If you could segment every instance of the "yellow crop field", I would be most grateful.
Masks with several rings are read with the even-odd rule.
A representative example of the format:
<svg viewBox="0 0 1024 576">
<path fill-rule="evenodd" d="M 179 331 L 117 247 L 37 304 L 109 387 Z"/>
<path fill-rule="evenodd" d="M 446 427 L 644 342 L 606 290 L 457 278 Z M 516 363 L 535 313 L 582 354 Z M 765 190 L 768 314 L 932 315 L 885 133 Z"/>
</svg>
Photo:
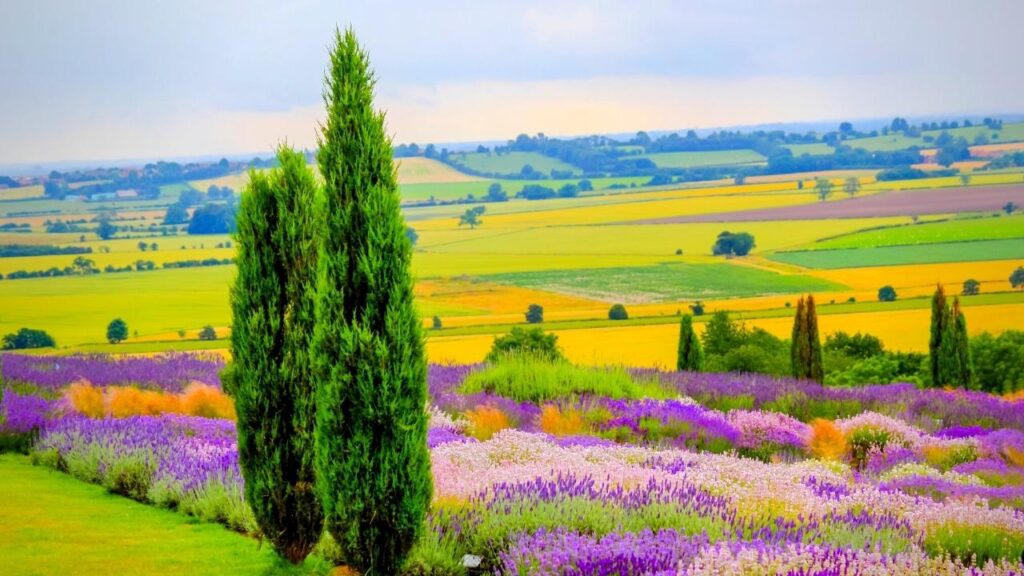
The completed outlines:
<svg viewBox="0 0 1024 576">
<path fill-rule="evenodd" d="M 731 226 L 723 223 L 699 223 L 679 224 L 537 227 L 518 230 L 492 229 L 485 216 L 485 224 L 478 229 L 440 230 L 417 228 L 421 235 L 421 246 L 430 252 L 497 254 L 584 254 L 657 255 L 668 261 L 678 260 L 675 251 L 680 248 L 685 255 L 710 255 L 711 248 L 718 234 Z M 754 235 L 757 243 L 757 251 L 776 250 L 796 247 L 827 237 L 845 234 L 866 228 L 911 223 L 910 217 L 844 219 L 801 221 L 798 226 L 788 222 L 746 222 L 741 229 Z"/>
<path fill-rule="evenodd" d="M 666 260 L 664 256 L 650 255 L 571 255 L 549 254 L 506 254 L 501 255 L 474 253 L 462 254 L 456 257 L 446 253 L 424 252 L 415 252 L 413 259 L 413 272 L 418 279 L 467 275 L 479 275 L 540 270 L 598 268 L 651 265 Z"/>
<path fill-rule="evenodd" d="M 42 185 L 34 185 L 15 188 L 0 188 L 0 200 L 21 200 L 42 197 L 44 194 Z"/>
<path fill-rule="evenodd" d="M 547 308 L 566 310 L 595 309 L 606 305 L 592 300 L 525 288 L 459 279 L 427 280 L 416 283 L 415 292 L 417 299 L 447 306 L 474 309 L 489 313 L 522 315 L 530 304 L 541 303 Z"/>
<path fill-rule="evenodd" d="M 581 329 L 554 331 L 568 358 L 573 362 L 590 365 L 614 364 L 669 368 L 674 366 L 679 327 L 673 323 L 622 327 Z M 882 339 L 888 349 L 919 352 L 927 350 L 930 309 L 917 309 L 819 316 L 819 325 L 823 337 L 840 330 L 848 332 L 868 331 Z M 432 362 L 452 362 L 465 363 L 481 361 L 491 346 L 495 335 L 474 335 L 470 336 L 431 336 L 427 341 L 428 356 Z M 997 332 L 1018 328 L 1019 318 L 1024 317 L 1024 304 L 973 306 L 968 304 L 965 308 L 969 333 L 976 334 L 984 331 Z M 748 320 L 748 325 L 760 327 L 780 337 L 788 338 L 792 328 L 791 317 Z M 694 325 L 699 334 L 703 332 L 703 323 Z"/>
<path fill-rule="evenodd" d="M 1008 279 L 1013 270 L 1024 264 L 1024 260 L 995 260 L 990 261 L 874 267 L 853 268 L 830 270 L 807 270 L 807 274 L 846 285 L 857 290 L 875 290 L 887 284 L 893 285 L 901 296 L 930 294 L 938 282 L 944 284 L 951 293 L 959 293 L 964 281 L 972 278 L 980 281 L 982 292 L 1006 291 L 1011 289 Z"/>
<path fill-rule="evenodd" d="M 484 179 L 462 173 L 439 161 L 422 157 L 396 158 L 399 182 L 405 184 L 442 183 L 467 182 L 478 181 Z"/>
<path fill-rule="evenodd" d="M 968 172 L 980 169 L 987 165 L 990 162 L 982 160 L 984 161 L 967 161 L 955 162 L 950 165 L 949 168 L 957 169 L 963 172 Z M 948 167 L 934 163 L 921 163 L 912 165 L 912 168 L 927 171 L 946 169 Z"/>
<path fill-rule="evenodd" d="M 787 182 L 791 184 L 791 188 L 796 188 L 796 180 L 813 180 L 820 177 L 829 179 L 833 181 L 840 180 L 845 181 L 846 178 L 857 177 L 861 184 L 874 183 L 877 170 L 826 170 L 820 171 L 754 176 L 747 178 L 747 183 Z"/>
</svg>

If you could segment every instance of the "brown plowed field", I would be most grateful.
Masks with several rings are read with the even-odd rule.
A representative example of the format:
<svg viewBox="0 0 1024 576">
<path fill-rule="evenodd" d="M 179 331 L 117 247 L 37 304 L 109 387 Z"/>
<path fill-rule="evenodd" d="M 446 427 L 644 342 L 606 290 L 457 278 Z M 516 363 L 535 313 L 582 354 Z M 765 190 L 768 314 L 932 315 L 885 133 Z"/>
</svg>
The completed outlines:
<svg viewBox="0 0 1024 576">
<path fill-rule="evenodd" d="M 997 212 L 1009 201 L 1024 207 L 1024 185 L 995 185 L 991 186 L 967 187 L 888 192 L 850 199 L 785 207 L 651 219 L 630 223 L 651 224 L 666 224 L 704 222 L 729 222 L 830 219 L 835 218 L 855 218 L 941 214 L 964 212 Z"/>
</svg>

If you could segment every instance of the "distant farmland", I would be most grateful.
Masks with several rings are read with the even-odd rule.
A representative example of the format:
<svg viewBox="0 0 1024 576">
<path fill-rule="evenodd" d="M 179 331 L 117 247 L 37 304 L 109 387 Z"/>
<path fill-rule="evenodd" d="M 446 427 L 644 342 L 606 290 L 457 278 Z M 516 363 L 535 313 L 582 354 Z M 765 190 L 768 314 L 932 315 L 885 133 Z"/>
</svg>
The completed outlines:
<svg viewBox="0 0 1024 576">
<path fill-rule="evenodd" d="M 737 222 L 777 220 L 792 220 L 875 217 L 905 215 L 944 214 L 963 212 L 998 212 L 1006 202 L 1013 202 L 1019 206 L 1024 205 L 1024 185 L 1001 185 L 967 188 L 949 188 L 893 192 L 827 202 L 818 202 L 782 207 L 674 217 L 648 220 L 641 223 Z"/>
<path fill-rule="evenodd" d="M 634 158 L 643 158 L 651 160 L 658 168 L 690 168 L 708 166 L 722 166 L 759 163 L 766 160 L 764 156 L 753 150 L 739 150 L 704 151 L 692 152 L 672 152 L 658 153 L 636 156 Z"/>
<path fill-rule="evenodd" d="M 1024 241 L 1017 239 L 923 244 L 911 246 L 899 246 L 837 250 L 822 250 L 783 252 L 773 254 L 771 258 L 778 261 L 810 268 L 823 268 L 828 269 L 892 265 L 1015 259 L 1024 257 Z M 1007 277 L 1012 270 L 1006 270 Z"/>
<path fill-rule="evenodd" d="M 547 175 L 553 170 L 570 173 L 577 175 L 583 173 L 579 168 L 543 154 L 532 152 L 511 152 L 499 154 L 488 152 L 483 153 L 474 152 L 463 154 L 454 154 L 449 157 L 452 162 L 478 172 L 493 174 L 517 174 L 521 172 L 524 166 L 529 165 L 537 172 Z"/>
</svg>

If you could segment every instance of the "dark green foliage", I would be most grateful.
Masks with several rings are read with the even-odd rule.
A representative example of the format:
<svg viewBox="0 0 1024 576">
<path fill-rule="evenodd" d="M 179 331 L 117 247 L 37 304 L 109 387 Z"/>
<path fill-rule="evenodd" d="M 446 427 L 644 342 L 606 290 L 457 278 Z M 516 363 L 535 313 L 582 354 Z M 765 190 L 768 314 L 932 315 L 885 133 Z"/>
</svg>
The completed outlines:
<svg viewBox="0 0 1024 576">
<path fill-rule="evenodd" d="M 189 216 L 187 211 L 187 207 L 178 202 L 168 207 L 162 224 L 169 225 L 174 225 L 187 223 L 189 220 Z"/>
<path fill-rule="evenodd" d="M 201 330 L 198 335 L 199 340 L 203 340 L 210 341 L 217 340 L 218 336 L 214 328 L 210 325 L 205 325 Z"/>
<path fill-rule="evenodd" d="M 620 304 L 615 304 L 610 307 L 608 314 L 608 318 L 611 320 L 628 320 L 628 313 L 624 305 Z"/>
<path fill-rule="evenodd" d="M 702 316 L 705 312 L 705 307 L 701 301 L 698 301 L 693 304 L 689 306 L 694 316 Z"/>
<path fill-rule="evenodd" d="M 325 216 L 319 259 L 313 356 L 317 372 L 316 463 L 317 485 L 324 508 L 325 525 L 339 546 L 344 561 L 365 576 L 396 575 L 421 532 L 433 493 L 427 444 L 426 365 L 421 323 L 414 308 L 411 273 L 412 246 L 405 234 L 391 145 L 384 126 L 384 115 L 373 110 L 373 78 L 367 57 L 351 31 L 337 35 L 325 81 L 326 122 L 322 125 L 317 160 L 325 186 L 320 210 Z"/>
<path fill-rule="evenodd" d="M 725 255 L 746 256 L 756 246 L 755 241 L 753 236 L 746 232 L 734 233 L 728 231 L 724 231 L 718 235 L 715 243 L 712 248 L 713 255 Z"/>
<path fill-rule="evenodd" d="M 485 213 L 486 207 L 484 206 L 476 206 L 476 207 L 468 209 L 459 218 L 459 226 L 468 225 L 471 229 L 475 229 L 475 227 L 482 224 L 484 222 L 479 217 Z"/>
<path fill-rule="evenodd" d="M 238 213 L 237 247 L 237 279 L 230 294 L 233 314 L 231 388 L 236 400 L 239 458 L 245 480 L 246 496 L 262 532 L 282 557 L 299 564 L 315 546 L 322 532 L 322 511 L 315 488 L 314 460 L 315 382 L 309 350 L 315 323 L 315 277 L 317 220 L 315 214 L 316 184 L 302 154 L 282 147 L 277 156 L 280 166 L 267 174 L 253 170 Z M 216 334 L 210 325 L 200 333 L 200 339 L 216 339 Z"/>
<path fill-rule="evenodd" d="M 543 315 L 544 311 L 542 306 L 537 304 L 529 304 L 525 317 L 527 323 L 543 323 Z"/>
<path fill-rule="evenodd" d="M 106 240 L 113 238 L 119 228 L 112 224 L 108 216 L 101 216 L 98 221 L 98 225 L 96 231 L 96 233 L 101 239 Z"/>
<path fill-rule="evenodd" d="M 948 320 L 948 309 L 943 286 L 938 284 L 932 298 L 931 307 L 930 333 L 929 344 L 929 360 L 931 381 L 936 385 L 940 385 L 939 363 L 941 343 L 946 330 L 945 326 Z"/>
<path fill-rule="evenodd" d="M 1014 270 L 1011 274 L 1009 278 L 1010 283 L 1013 288 L 1024 288 L 1024 266 L 1020 266 Z"/>
<path fill-rule="evenodd" d="M 236 225 L 236 217 L 234 208 L 230 204 L 209 203 L 195 209 L 188 226 L 188 234 L 194 235 L 211 234 L 221 234 L 233 232 Z"/>
<path fill-rule="evenodd" d="M 0 349 L 6 350 L 29 349 L 36 348 L 55 347 L 56 344 L 54 340 L 49 334 L 42 330 L 32 329 L 23 327 L 16 332 L 5 335 L 2 340 L 2 346 Z"/>
<path fill-rule="evenodd" d="M 976 385 L 981 390 L 994 393 L 1010 393 L 1024 389 L 1024 332 L 1012 330 L 994 336 L 986 332 L 970 339 L 970 351 L 973 362 Z"/>
<path fill-rule="evenodd" d="M 700 342 L 693 328 L 692 317 L 688 314 L 681 317 L 677 361 L 677 370 L 684 371 L 701 371 L 703 367 L 703 354 Z"/>
<path fill-rule="evenodd" d="M 826 351 L 838 352 L 853 358 L 864 359 L 882 354 L 884 350 L 884 345 L 880 339 L 870 334 L 858 333 L 851 335 L 843 331 L 838 331 L 826 337 L 824 347 Z"/>
<path fill-rule="evenodd" d="M 415 229 L 411 227 L 407 226 L 405 232 L 408 239 L 411 245 L 414 246 L 417 244 L 419 236 Z"/>
<path fill-rule="evenodd" d="M 974 279 L 969 279 L 963 282 L 962 295 L 967 296 L 980 294 L 980 282 Z"/>
<path fill-rule="evenodd" d="M 970 387 L 973 381 L 973 370 L 965 317 L 960 308 L 959 299 L 955 297 L 952 306 L 947 303 L 943 287 L 938 285 L 932 299 L 931 331 L 929 345 L 931 380 L 934 386 L 953 386 L 965 388 Z"/>
<path fill-rule="evenodd" d="M 442 329 L 443 326 L 440 317 L 435 315 L 432 319 L 432 327 L 434 330 L 438 330 Z"/>
<path fill-rule="evenodd" d="M 878 300 L 881 302 L 894 302 L 897 298 L 897 294 L 894 288 L 890 285 L 887 285 L 880 288 L 878 292 Z"/>
<path fill-rule="evenodd" d="M 715 312 L 706 324 L 702 339 L 704 352 L 709 355 L 723 355 L 742 344 L 748 335 L 745 326 L 741 323 L 733 321 L 729 316 L 728 312 L 720 310 Z"/>
<path fill-rule="evenodd" d="M 124 320 L 117 318 L 109 322 L 106 333 L 106 338 L 109 343 L 114 344 L 118 343 L 124 340 L 128 337 L 128 327 Z"/>
<path fill-rule="evenodd" d="M 806 299 L 801 297 L 798 301 L 792 332 L 791 349 L 791 363 L 793 377 L 807 379 L 823 382 L 824 378 L 822 359 L 822 352 L 818 328 L 815 304 L 812 295 L 808 295 Z"/>
<path fill-rule="evenodd" d="M 493 363 L 507 356 L 514 355 L 522 355 L 535 357 L 540 360 L 555 361 L 564 359 L 557 342 L 558 337 L 553 334 L 547 334 L 540 327 L 526 329 L 519 327 L 513 327 L 509 333 L 495 338 L 490 351 L 485 359 L 486 362 Z"/>
</svg>

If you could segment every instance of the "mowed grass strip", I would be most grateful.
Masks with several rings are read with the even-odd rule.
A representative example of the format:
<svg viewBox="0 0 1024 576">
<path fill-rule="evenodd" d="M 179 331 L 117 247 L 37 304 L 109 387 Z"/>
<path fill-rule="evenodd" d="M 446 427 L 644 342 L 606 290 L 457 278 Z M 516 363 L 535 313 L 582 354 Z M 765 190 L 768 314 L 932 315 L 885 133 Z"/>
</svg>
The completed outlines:
<svg viewBox="0 0 1024 576">
<path fill-rule="evenodd" d="M 803 292 L 842 290 L 843 286 L 829 281 L 800 275 L 784 275 L 756 268 L 724 264 L 664 264 L 654 266 L 572 270 L 549 270 L 489 276 L 491 281 L 564 294 L 569 294 L 609 302 L 635 303 L 735 297 Z"/>
<path fill-rule="evenodd" d="M 268 546 L 214 524 L 197 522 L 177 513 L 148 506 L 108 493 L 101 487 L 85 483 L 52 470 L 30 465 L 26 456 L 0 455 L 0 536 L 0 571 L 7 576 L 54 575 L 107 576 L 117 574 L 148 575 L 250 575 L 327 574 L 326 564 L 313 558 L 300 568 L 292 568 L 277 560 Z"/>
<path fill-rule="evenodd" d="M 908 245 L 1016 238 L 1024 238 L 1024 215 L 952 220 L 903 225 L 863 231 L 827 239 L 808 246 L 809 249 L 841 249 Z"/>
<path fill-rule="evenodd" d="M 1024 258 L 1024 241 L 1016 238 L 1000 240 L 922 244 L 918 245 L 834 250 L 817 250 L 781 252 L 770 255 L 771 259 L 808 268 L 828 269 L 915 264 L 1001 260 Z"/>
<path fill-rule="evenodd" d="M 766 158 L 758 152 L 748 149 L 733 150 L 700 151 L 686 152 L 666 152 L 641 155 L 636 157 L 650 160 L 660 168 L 687 168 L 717 166 L 723 166 L 764 162 Z"/>
</svg>

